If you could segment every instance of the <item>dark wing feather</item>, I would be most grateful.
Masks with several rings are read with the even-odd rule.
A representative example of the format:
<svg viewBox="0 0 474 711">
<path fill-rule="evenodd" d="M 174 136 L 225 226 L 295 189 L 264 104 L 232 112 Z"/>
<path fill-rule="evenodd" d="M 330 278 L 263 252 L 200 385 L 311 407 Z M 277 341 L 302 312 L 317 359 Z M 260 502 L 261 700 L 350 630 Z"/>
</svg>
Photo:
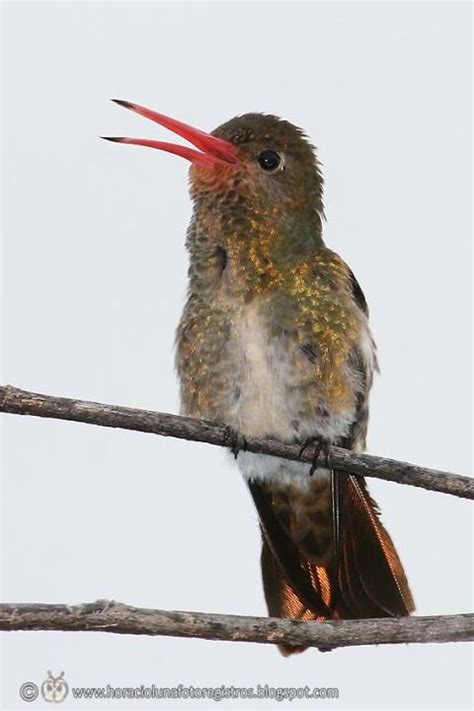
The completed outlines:
<svg viewBox="0 0 474 711">
<path fill-rule="evenodd" d="M 365 315 L 368 316 L 369 312 L 368 305 L 364 293 L 351 269 L 347 267 L 351 286 L 354 299 Z"/>
</svg>

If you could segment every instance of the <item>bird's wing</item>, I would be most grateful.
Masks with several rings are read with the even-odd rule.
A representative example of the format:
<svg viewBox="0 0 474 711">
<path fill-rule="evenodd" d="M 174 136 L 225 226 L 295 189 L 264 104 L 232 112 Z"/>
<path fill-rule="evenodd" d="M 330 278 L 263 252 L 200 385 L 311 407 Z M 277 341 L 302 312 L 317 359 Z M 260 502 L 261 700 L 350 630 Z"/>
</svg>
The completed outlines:
<svg viewBox="0 0 474 711">
<path fill-rule="evenodd" d="M 370 495 L 363 477 L 332 472 L 333 496 L 333 519 L 337 524 L 337 586 L 345 608 L 354 617 L 406 616 L 413 612 L 415 606 L 402 565 L 390 536 L 380 521 L 380 514 L 377 505 Z M 369 393 L 372 386 L 374 370 L 378 370 L 375 344 L 367 327 L 361 340 L 354 343 L 349 355 L 348 365 L 361 387 L 357 395 L 356 415 L 348 436 L 336 444 L 362 452 L 365 447 L 369 411 L 368 404 Z M 365 295 L 351 269 L 337 257 L 346 268 L 350 295 L 367 320 L 369 311 Z"/>
<path fill-rule="evenodd" d="M 270 485 L 250 481 L 249 487 L 259 514 L 264 539 L 261 560 L 265 595 L 270 615 L 308 619 L 379 617 L 408 615 L 415 607 L 402 566 L 390 537 L 380 521 L 378 509 L 368 492 L 362 477 L 334 472 L 332 476 L 332 517 L 338 528 L 333 533 L 338 543 L 333 560 L 321 565 L 308 559 L 293 534 L 293 523 L 283 509 L 277 505 Z M 368 396 L 376 363 L 375 348 L 367 324 L 368 309 L 364 295 L 354 275 L 336 254 L 330 258 L 337 263 L 336 274 L 326 275 L 326 282 L 338 297 L 346 298 L 362 324 L 361 338 L 354 340 L 349 351 L 347 364 L 353 373 L 355 382 L 359 383 L 355 420 L 348 436 L 337 444 L 360 451 L 364 448 L 368 416 Z M 302 349 L 311 362 L 316 362 L 318 355 L 318 343 L 307 342 Z"/>
<path fill-rule="evenodd" d="M 367 302 L 364 293 L 357 280 L 352 270 L 346 265 L 347 269 L 350 283 L 353 297 L 355 301 L 364 314 L 368 317 L 369 315 L 369 310 Z"/>
</svg>

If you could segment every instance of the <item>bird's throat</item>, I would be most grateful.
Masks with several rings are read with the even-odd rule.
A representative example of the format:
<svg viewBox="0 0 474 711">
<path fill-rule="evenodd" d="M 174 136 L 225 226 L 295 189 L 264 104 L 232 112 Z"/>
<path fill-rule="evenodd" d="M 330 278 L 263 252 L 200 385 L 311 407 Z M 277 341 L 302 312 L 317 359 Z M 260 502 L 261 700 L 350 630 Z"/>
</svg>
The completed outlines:
<svg viewBox="0 0 474 711">
<path fill-rule="evenodd" d="M 247 298 L 253 294 L 267 292 L 282 286 L 289 271 L 311 259 L 312 255 L 323 245 L 320 216 L 315 212 L 304 213 L 300 210 L 293 211 L 270 204 L 247 204 L 243 201 L 221 201 L 211 205 L 197 205 L 188 236 L 188 247 L 191 259 L 190 277 L 192 285 L 211 281 L 215 284 L 225 281 L 229 289 Z"/>
</svg>

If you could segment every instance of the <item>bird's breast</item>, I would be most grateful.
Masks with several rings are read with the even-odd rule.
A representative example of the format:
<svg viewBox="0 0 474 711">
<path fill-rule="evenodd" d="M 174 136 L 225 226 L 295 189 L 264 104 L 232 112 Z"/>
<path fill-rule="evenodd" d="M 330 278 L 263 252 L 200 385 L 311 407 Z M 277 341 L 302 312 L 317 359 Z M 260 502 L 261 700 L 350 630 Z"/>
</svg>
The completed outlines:
<svg viewBox="0 0 474 711">
<path fill-rule="evenodd" d="M 339 424 L 328 421 L 335 412 L 325 397 L 323 383 L 318 381 L 317 364 L 309 357 L 302 346 L 298 330 L 285 327 L 274 313 L 271 301 L 257 298 L 240 309 L 234 320 L 229 347 L 234 353 L 237 366 L 232 372 L 231 376 L 240 393 L 234 404 L 233 414 L 236 428 L 253 436 L 270 435 L 289 440 L 299 439 L 315 435 L 315 428 L 326 428 L 325 436 L 332 438 L 331 427 L 335 426 L 339 433 Z"/>
<path fill-rule="evenodd" d="M 234 353 L 237 366 L 231 375 L 235 391 L 239 393 L 229 414 L 233 419 L 235 427 L 248 435 L 259 436 L 271 434 L 285 439 L 292 435 L 291 426 L 288 420 L 287 413 L 291 398 L 288 386 L 294 375 L 290 372 L 292 363 L 290 342 L 282 336 L 270 335 L 268 327 L 263 318 L 261 306 L 258 300 L 254 301 L 239 310 L 235 317 L 231 337 L 233 343 L 229 344 Z"/>
<path fill-rule="evenodd" d="M 178 370 L 181 378 L 182 412 L 186 415 L 224 422 L 246 436 L 270 436 L 289 442 L 302 442 L 311 437 L 321 436 L 334 441 L 346 435 L 354 419 L 354 407 L 338 408 L 327 399 L 327 389 L 318 374 L 318 365 L 305 349 L 297 326 L 286 318 L 279 318 L 279 312 L 270 296 L 257 294 L 249 302 L 222 299 L 206 305 L 201 301 L 185 316 L 178 333 Z M 259 476 L 273 477 L 281 468 L 275 459 L 239 455 L 244 475 L 253 476 L 252 471 L 258 468 Z M 307 466 L 296 462 L 290 475 L 307 474 Z M 348 375 L 346 388 L 351 389 L 352 384 Z M 289 465 L 285 461 L 285 466 L 289 475 Z"/>
<path fill-rule="evenodd" d="M 235 319 L 232 335 L 238 367 L 232 370 L 233 390 L 240 393 L 226 413 L 226 419 L 241 433 L 252 436 L 270 436 L 286 441 L 303 441 L 310 437 L 323 436 L 329 439 L 336 439 L 346 433 L 354 417 L 353 411 L 333 413 L 322 401 L 322 388 L 319 388 L 314 365 L 301 348 L 297 335 L 275 325 L 274 319 L 268 319 L 269 308 L 266 301 L 255 299 L 243 308 Z M 281 482 L 299 479 L 306 482 L 308 478 L 308 465 L 297 462 L 288 462 L 272 457 L 243 452 L 239 456 L 239 468 L 248 479 L 275 479 Z M 328 472 L 320 470 L 319 476 L 327 476 Z"/>
</svg>

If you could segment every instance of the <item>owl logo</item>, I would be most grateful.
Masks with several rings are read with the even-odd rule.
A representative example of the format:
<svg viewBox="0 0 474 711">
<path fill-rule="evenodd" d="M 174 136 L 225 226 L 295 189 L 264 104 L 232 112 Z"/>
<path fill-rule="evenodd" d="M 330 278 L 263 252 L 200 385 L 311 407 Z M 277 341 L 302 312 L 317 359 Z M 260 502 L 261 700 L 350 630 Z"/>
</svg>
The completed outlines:
<svg viewBox="0 0 474 711">
<path fill-rule="evenodd" d="M 48 676 L 41 686 L 42 697 L 48 702 L 54 702 L 58 703 L 63 701 L 66 697 L 69 690 L 68 685 L 64 679 L 64 672 L 62 671 L 59 676 L 55 677 L 52 674 L 48 669 Z"/>
</svg>

